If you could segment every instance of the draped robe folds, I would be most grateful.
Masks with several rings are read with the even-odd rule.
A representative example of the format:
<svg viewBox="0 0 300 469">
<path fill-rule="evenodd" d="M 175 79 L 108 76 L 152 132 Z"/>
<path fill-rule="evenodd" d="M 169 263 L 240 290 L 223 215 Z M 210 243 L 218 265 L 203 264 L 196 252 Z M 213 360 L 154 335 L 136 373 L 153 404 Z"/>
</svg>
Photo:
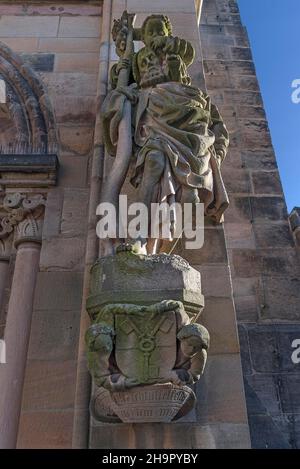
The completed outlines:
<svg viewBox="0 0 300 469">
<path fill-rule="evenodd" d="M 133 90 L 138 94 L 138 102 L 133 108 L 133 130 L 135 166 L 131 182 L 137 188 L 142 180 L 147 154 L 151 151 L 156 151 L 163 155 L 164 161 L 164 170 L 157 190 L 153 192 L 153 202 L 182 202 L 204 202 L 205 213 L 218 222 L 222 221 L 223 214 L 229 204 L 228 198 L 220 170 L 221 157 L 225 155 L 229 143 L 227 130 L 215 106 L 211 103 L 210 98 L 197 88 L 175 82 L 167 82 L 148 88 L 138 90 L 135 84 L 121 91 L 117 89 L 110 92 L 105 101 L 103 111 L 103 123 L 106 148 L 111 155 L 115 155 L 118 141 L 118 126 L 122 116 L 122 111 L 127 93 Z"/>
</svg>

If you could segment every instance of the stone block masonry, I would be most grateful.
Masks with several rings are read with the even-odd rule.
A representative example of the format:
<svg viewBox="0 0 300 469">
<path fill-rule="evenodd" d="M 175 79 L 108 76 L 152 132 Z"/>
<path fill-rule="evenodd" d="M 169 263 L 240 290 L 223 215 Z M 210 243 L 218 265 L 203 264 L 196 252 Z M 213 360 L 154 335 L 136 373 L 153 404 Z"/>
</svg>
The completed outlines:
<svg viewBox="0 0 300 469">
<path fill-rule="evenodd" d="M 206 83 L 209 93 L 217 99 L 221 113 L 225 116 L 231 136 L 231 145 L 223 174 L 229 191 L 231 205 L 225 216 L 225 233 L 233 284 L 233 291 L 239 327 L 239 333 L 252 446 L 256 448 L 299 448 L 299 409 L 297 396 L 299 365 L 293 363 L 291 357 L 293 352 L 292 341 L 300 337 L 299 322 L 300 291 L 299 286 L 299 263 L 292 234 L 288 221 L 288 216 L 274 152 L 269 131 L 246 30 L 242 25 L 236 0 L 204 0 L 200 28 Z"/>
<path fill-rule="evenodd" d="M 19 54 L 23 61 L 37 72 L 47 87 L 56 118 L 56 124 L 59 141 L 58 153 L 60 166 L 58 185 L 48 192 L 40 262 L 40 271 L 38 275 L 23 395 L 23 402 L 19 428 L 18 448 L 71 448 L 72 441 L 77 364 L 77 358 L 86 238 L 89 186 L 89 166 L 94 146 L 95 113 L 102 13 L 102 1 L 76 1 L 72 2 L 38 2 L 34 1 L 14 2 L 0 1 L 0 41 Z M 5 327 L 1 317 L 1 331 Z"/>
</svg>

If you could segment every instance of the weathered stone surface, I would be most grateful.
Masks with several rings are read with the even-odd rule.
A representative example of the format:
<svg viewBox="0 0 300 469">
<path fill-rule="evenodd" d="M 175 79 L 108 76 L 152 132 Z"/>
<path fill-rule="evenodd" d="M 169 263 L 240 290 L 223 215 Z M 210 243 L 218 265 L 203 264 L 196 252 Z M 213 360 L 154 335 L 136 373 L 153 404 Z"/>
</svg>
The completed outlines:
<svg viewBox="0 0 300 469">
<path fill-rule="evenodd" d="M 280 394 L 283 412 L 294 414 L 300 414 L 300 392 L 299 394 L 300 378 L 299 371 L 298 373 L 285 375 L 281 376 L 280 381 L 281 386 L 279 390 Z M 299 370 L 299 365 L 297 369 Z"/>
<path fill-rule="evenodd" d="M 261 274 L 268 275 L 273 277 L 277 276 L 281 277 L 285 275 L 292 275 L 299 276 L 299 267 L 298 263 L 295 263 L 295 255 L 292 250 L 288 250 L 284 253 L 279 249 L 273 249 L 272 250 L 264 249 L 266 250 L 258 249 L 234 249 L 232 253 L 232 262 L 234 269 L 234 275 L 241 277 L 250 277 L 257 276 Z"/>
<path fill-rule="evenodd" d="M 253 229 L 255 236 L 255 241 L 258 248 L 290 248 L 294 247 L 294 243 L 289 225 L 286 223 L 282 224 L 274 223 L 253 223 Z"/>
<path fill-rule="evenodd" d="M 258 169 L 267 170 L 272 170 L 277 168 L 276 160 L 273 152 L 267 152 L 259 150 L 255 151 L 249 151 L 242 151 L 242 160 L 245 167 L 251 169 L 260 170 Z"/>
<path fill-rule="evenodd" d="M 62 154 L 60 157 L 60 163 L 59 182 L 61 187 L 70 188 L 76 187 L 81 188 L 87 187 L 88 175 L 88 167 L 90 158 L 88 158 L 85 156 L 76 156 L 67 154 L 65 155 Z"/>
<path fill-rule="evenodd" d="M 245 387 L 246 397 L 249 397 L 249 401 L 247 407 L 248 414 L 255 415 L 260 415 L 264 414 L 277 416 L 281 413 L 280 390 L 281 385 L 278 376 L 270 374 L 259 373 L 246 376 L 245 379 Z M 254 400 L 252 393 L 256 394 Z"/>
<path fill-rule="evenodd" d="M 33 410 L 57 409 L 71 409 L 74 404 L 76 372 L 76 361 L 69 361 L 29 360 L 27 363 L 25 380 L 23 392 L 23 411 Z"/>
<path fill-rule="evenodd" d="M 276 170 L 276 172 L 252 172 L 252 179 L 254 188 L 254 192 L 258 194 L 282 194 L 282 188 L 280 180 L 279 174 Z"/>
<path fill-rule="evenodd" d="M 174 251 L 177 254 L 184 257 L 186 260 L 192 264 L 198 265 L 213 263 L 227 263 L 227 256 L 225 244 L 224 234 L 223 230 L 218 229 L 214 229 L 206 228 L 204 234 L 204 246 L 200 249 L 190 249 L 188 250 L 184 249 L 185 238 L 180 239 Z"/>
<path fill-rule="evenodd" d="M 167 14 L 171 12 L 175 12 L 194 13 L 195 11 L 195 5 L 193 0 L 186 0 L 184 6 L 180 0 L 173 0 L 166 5 L 164 0 L 156 0 L 155 4 L 149 5 L 145 4 L 145 3 L 138 0 L 127 0 L 127 8 L 130 13 L 134 12 L 137 13 L 160 13 L 163 11 Z"/>
<path fill-rule="evenodd" d="M 250 177 L 247 171 L 243 169 L 238 170 L 231 169 L 233 168 L 229 168 L 223 171 L 224 181 L 229 194 L 232 193 L 251 193 L 251 188 Z"/>
<path fill-rule="evenodd" d="M 222 60 L 227 60 L 231 59 L 231 57 L 230 48 L 221 43 L 219 44 L 210 44 L 209 48 L 207 48 L 204 52 L 205 59 L 210 60 L 217 60 L 215 59 Z"/>
<path fill-rule="evenodd" d="M 232 258 L 232 264 L 234 268 L 234 275 L 238 277 L 251 277 L 260 275 L 262 270 L 262 260 L 258 252 L 254 249 L 234 249 L 231 256 Z"/>
<path fill-rule="evenodd" d="M 247 296 L 239 296 L 234 298 L 234 302 L 236 311 L 237 319 L 240 321 L 257 321 L 259 317 L 259 313 L 260 309 L 258 302 L 258 297 L 255 295 L 251 295 Z"/>
<path fill-rule="evenodd" d="M 75 53 L 84 52 L 88 53 L 95 52 L 99 52 L 100 46 L 100 41 L 96 38 L 83 38 L 74 37 L 70 38 L 39 38 L 38 49 L 41 52 L 64 53 Z"/>
<path fill-rule="evenodd" d="M 211 345 L 209 355 L 233 354 L 239 352 L 239 346 L 237 333 L 235 313 L 233 303 L 231 298 L 227 298 L 205 297 L 205 307 L 201 316 L 201 322 L 211 333 Z"/>
<path fill-rule="evenodd" d="M 71 449 L 72 445 L 73 413 L 73 411 L 53 411 L 49 412 L 45 411 L 41 412 L 37 411 L 31 412 L 22 412 L 19 429 L 18 449 L 67 449 L 67 448 Z M 46 434 L 48 438 L 44 438 Z"/>
<path fill-rule="evenodd" d="M 249 91 L 240 91 L 234 90 L 230 91 L 224 90 L 224 98 L 226 102 L 234 103 L 239 105 L 258 106 L 263 106 L 262 98 L 261 97 L 260 93 Z"/>
<path fill-rule="evenodd" d="M 34 38 L 28 37 L 30 38 L 22 38 L 21 42 L 20 40 L 21 39 L 12 37 L 7 38 L 5 37 L 1 37 L 1 42 L 5 43 L 6 45 L 16 52 L 37 52 L 38 50 L 38 45 L 39 39 L 38 37 Z"/>
<path fill-rule="evenodd" d="M 255 240 L 253 231 L 252 224 L 240 223 L 225 223 L 225 229 L 227 245 L 228 249 L 255 249 Z"/>
<path fill-rule="evenodd" d="M 202 291 L 205 297 L 230 297 L 232 293 L 232 288 L 230 280 L 229 270 L 229 266 L 217 265 L 197 265 L 193 264 L 193 267 L 201 273 Z"/>
<path fill-rule="evenodd" d="M 80 52 L 78 53 L 57 53 L 55 57 L 55 72 L 75 72 L 96 73 L 99 67 L 99 54 L 96 53 Z"/>
<path fill-rule="evenodd" d="M 92 4 L 84 6 L 77 6 L 76 4 L 66 5 L 63 6 L 59 3 L 55 4 L 54 2 L 47 5 L 44 5 L 40 3 L 36 4 L 33 1 L 33 4 L 26 5 L 22 4 L 8 4 L 0 5 L 0 14 L 12 15 L 31 16 L 43 15 L 47 16 L 68 15 L 81 15 L 85 16 L 92 15 L 102 15 L 102 5 L 92 5 Z"/>
<path fill-rule="evenodd" d="M 50 310 L 44 311 L 40 311 L 36 310 L 33 315 L 31 334 L 28 354 L 28 358 L 32 360 L 75 360 L 76 356 L 80 317 L 80 310 L 76 311 Z M 54 306 L 50 303 L 49 307 Z"/>
<path fill-rule="evenodd" d="M 242 47 L 231 47 L 231 52 L 233 60 L 237 60 L 250 61 L 252 60 L 252 55 L 251 50 L 250 48 Z"/>
<path fill-rule="evenodd" d="M 261 373 L 268 372 L 280 371 L 280 353 L 276 336 L 272 327 L 264 326 L 266 327 L 261 326 L 259 327 L 249 328 L 248 333 L 250 348 L 252 362 L 254 370 Z"/>
<path fill-rule="evenodd" d="M 202 309 L 203 304 L 203 297 L 201 293 L 201 280 L 200 273 L 191 267 L 187 261 L 175 255 L 160 254 L 156 255 L 139 255 L 125 251 L 113 256 L 102 257 L 95 263 L 92 269 L 92 278 L 90 288 L 90 295 L 86 305 L 91 315 L 98 312 L 101 305 L 112 303 L 145 304 L 151 304 L 165 300 L 176 300 L 183 302 L 188 313 L 198 315 Z M 172 276 L 172 284 L 170 284 L 170 276 Z"/>
<path fill-rule="evenodd" d="M 82 126 L 65 126 L 59 125 L 59 134 L 61 146 L 61 151 L 68 154 L 73 154 L 82 156 L 90 153 L 93 148 L 94 140 L 94 127 Z"/>
<path fill-rule="evenodd" d="M 199 421 L 202 424 L 221 422 L 234 423 L 247 423 L 247 416 L 244 404 L 243 381 L 239 354 L 232 355 L 228 354 L 226 355 L 212 356 L 208 359 L 206 371 L 202 378 L 196 386 L 196 391 L 198 402 L 197 410 Z"/>
<path fill-rule="evenodd" d="M 175 424 L 163 424 L 158 424 L 146 425 L 141 424 L 137 425 L 131 425 L 117 424 L 108 426 L 98 425 L 92 429 L 91 438 L 91 448 L 121 448 L 164 449 L 162 448 L 174 449 L 178 448 L 178 441 L 181 449 L 186 449 L 231 448 L 235 449 L 242 448 L 249 448 L 250 446 L 248 426 L 244 424 L 222 423 L 207 425 L 177 423 Z"/>
<path fill-rule="evenodd" d="M 231 197 L 230 205 L 226 212 L 225 222 L 234 223 L 243 222 L 248 223 L 252 219 L 250 201 L 248 197 Z"/>
<path fill-rule="evenodd" d="M 56 112 L 57 122 L 60 123 L 65 124 L 66 122 L 71 123 L 75 123 L 90 124 L 94 123 L 95 120 L 96 104 L 93 96 L 57 96 L 54 100 L 54 105 Z"/>
<path fill-rule="evenodd" d="M 98 17 L 61 17 L 58 33 L 58 37 L 81 37 L 88 38 L 99 37 L 100 33 L 100 21 Z"/>
<path fill-rule="evenodd" d="M 252 449 L 289 449 L 291 448 L 290 444 L 288 440 L 288 435 L 285 428 L 283 431 L 277 424 L 275 420 L 271 417 L 267 415 L 249 415 L 249 423 L 251 438 Z"/>
<path fill-rule="evenodd" d="M 239 115 L 240 119 L 244 119 L 245 118 L 250 119 L 255 119 L 266 120 L 266 116 L 264 108 L 259 106 L 240 106 L 239 109 Z M 249 78 L 245 79 L 246 80 L 241 79 L 238 81 L 238 85 L 247 89 L 254 90 L 252 91 L 258 90 L 257 86 L 255 85 L 256 79 L 252 78 L 252 82 L 251 83 Z"/>
<path fill-rule="evenodd" d="M 242 121 L 243 125 L 241 135 L 241 149 L 245 150 L 262 149 L 267 149 L 272 148 L 272 143 L 270 133 L 268 127 L 267 122 L 262 120 L 247 120 L 245 119 Z M 262 104 L 256 104 L 259 106 Z M 254 103 L 251 105 L 256 105 Z"/>
<path fill-rule="evenodd" d="M 64 189 L 64 198 L 62 211 L 61 224 L 61 233 L 65 236 L 72 237 L 79 236 L 85 234 L 87 229 L 86 218 L 87 213 L 88 209 L 88 191 L 85 189 Z"/>
<path fill-rule="evenodd" d="M 37 16 L 33 17 L 27 16 L 10 16 L 2 15 L 0 19 L 0 26 L 1 36 L 6 37 L 56 37 L 58 29 L 59 21 L 59 17 L 55 16 L 50 18 Z"/>
<path fill-rule="evenodd" d="M 296 277 L 279 277 L 275 278 L 271 277 L 264 277 L 263 280 L 265 296 L 264 303 L 264 307 L 261 312 L 261 318 L 265 320 L 274 319 L 289 321 L 290 320 L 299 320 L 300 316 L 299 306 L 300 296 L 300 280 Z"/>
<path fill-rule="evenodd" d="M 55 58 L 54 54 L 38 53 L 34 54 L 22 54 L 21 56 L 25 63 L 26 63 L 36 71 L 41 72 L 52 72 L 54 67 L 54 58 Z"/>
<path fill-rule="evenodd" d="M 63 203 L 63 191 L 59 188 L 54 188 L 49 190 L 47 194 L 47 198 L 45 212 L 45 217 L 43 227 L 43 238 L 47 238 L 58 235 L 60 231 L 60 221 Z"/>
<path fill-rule="evenodd" d="M 253 370 L 251 360 L 250 352 L 248 335 L 246 326 L 242 324 L 239 324 L 238 327 L 239 336 L 240 350 L 241 360 L 244 379 L 245 381 L 245 376 L 252 374 Z M 248 410 L 248 402 L 246 399 L 247 405 L 247 412 Z M 246 393 L 246 389 L 245 387 L 245 391 Z"/>
<path fill-rule="evenodd" d="M 70 72 L 66 73 L 43 73 L 41 74 L 43 82 L 47 85 L 47 88 L 51 96 L 55 97 L 55 95 L 76 96 L 94 96 L 96 92 L 97 86 L 97 75 L 89 73 L 78 73 L 75 71 L 74 73 Z"/>
<path fill-rule="evenodd" d="M 296 373 L 300 368 L 300 364 L 293 363 L 292 355 L 295 350 L 292 346 L 293 341 L 300 338 L 300 327 L 297 325 L 277 324 L 275 325 L 248 325 L 250 326 L 244 325 L 244 329 L 248 331 L 249 342 L 251 351 L 251 360 L 253 365 L 253 369 L 257 372 L 264 373 L 269 373 L 273 371 L 280 372 Z"/>
<path fill-rule="evenodd" d="M 267 197 L 261 196 L 259 197 L 251 197 L 250 200 L 252 212 L 253 219 L 257 221 L 265 221 L 267 220 L 276 221 L 284 219 L 287 219 L 287 211 L 285 202 L 282 197 Z"/>
<path fill-rule="evenodd" d="M 253 62 L 241 61 L 230 61 L 208 60 L 204 60 L 204 69 L 206 74 L 217 74 L 228 73 L 233 76 L 240 75 L 246 75 L 248 76 L 255 75 L 255 70 Z M 254 102 L 259 102 L 261 105 L 261 100 L 256 96 Z M 252 101 L 253 103 L 253 96 Z"/>
<path fill-rule="evenodd" d="M 81 273 L 63 272 L 39 272 L 37 279 L 34 307 L 35 310 L 47 310 L 51 309 L 63 311 L 74 310 L 79 310 L 81 305 L 82 283 L 83 279 Z"/>
<path fill-rule="evenodd" d="M 84 257 L 86 242 L 84 237 L 74 237 L 70 238 L 68 237 L 58 236 L 56 237 L 52 237 L 43 241 L 43 246 L 41 251 L 40 264 L 41 270 L 54 271 L 60 270 L 75 271 L 81 272 L 83 269 L 84 261 Z"/>
<path fill-rule="evenodd" d="M 260 290 L 261 287 L 260 282 L 260 277 L 251 277 L 243 278 L 233 277 L 232 280 L 234 295 L 235 298 L 239 297 L 256 295 Z"/>
<path fill-rule="evenodd" d="M 98 16 L 102 14 L 102 7 L 101 3 L 95 5 L 91 4 L 81 5 L 77 5 L 74 1 L 74 4 L 64 4 L 58 3 L 55 5 L 46 5 L 38 4 L 28 5 L 25 12 L 29 15 L 63 15 L 94 16 Z M 24 14 L 24 10 L 23 8 L 22 14 Z M 21 6 L 18 7 L 21 9 Z"/>
</svg>

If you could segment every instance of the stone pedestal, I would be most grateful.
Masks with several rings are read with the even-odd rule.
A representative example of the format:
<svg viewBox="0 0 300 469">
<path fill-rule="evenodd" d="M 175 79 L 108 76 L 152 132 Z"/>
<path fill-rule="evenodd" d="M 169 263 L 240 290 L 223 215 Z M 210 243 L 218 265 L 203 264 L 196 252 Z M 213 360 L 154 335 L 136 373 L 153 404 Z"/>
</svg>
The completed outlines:
<svg viewBox="0 0 300 469">
<path fill-rule="evenodd" d="M 191 267 L 188 262 L 179 256 L 163 254 L 155 255 L 138 255 L 131 252 L 121 252 L 116 255 L 99 259 L 92 268 L 90 295 L 87 301 L 87 308 L 91 317 L 94 318 L 101 307 L 113 303 L 127 303 L 143 305 L 148 305 L 165 300 L 181 301 L 192 321 L 196 320 L 202 312 L 204 305 L 204 298 L 201 292 L 201 274 Z"/>
<path fill-rule="evenodd" d="M 200 273 L 192 268 L 179 256 L 162 254 L 156 255 L 141 255 L 125 249 L 115 255 L 100 259 L 92 268 L 91 294 L 88 299 L 87 308 L 93 322 L 86 335 L 89 368 L 94 379 L 94 390 L 91 402 L 92 416 L 99 421 L 135 423 L 156 422 L 168 423 L 188 413 L 195 406 L 196 399 L 192 390 L 186 385 L 198 380 L 204 369 L 209 343 L 209 335 L 204 327 L 194 323 L 203 309 L 204 301 L 201 291 L 201 280 Z"/>
</svg>

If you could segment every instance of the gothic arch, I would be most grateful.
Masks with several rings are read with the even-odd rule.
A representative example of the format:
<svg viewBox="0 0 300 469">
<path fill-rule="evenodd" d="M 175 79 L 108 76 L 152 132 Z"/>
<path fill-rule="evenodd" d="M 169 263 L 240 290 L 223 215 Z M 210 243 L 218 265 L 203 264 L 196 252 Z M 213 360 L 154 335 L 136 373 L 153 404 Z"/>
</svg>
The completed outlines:
<svg viewBox="0 0 300 469">
<path fill-rule="evenodd" d="M 38 75 L 28 65 L 24 63 L 20 56 L 14 52 L 2 42 L 0 42 L 0 78 L 5 81 L 7 90 L 7 113 L 6 120 L 8 128 L 10 120 L 10 127 L 7 131 L 7 135 L 4 142 L 0 140 L 2 148 L 1 153 L 23 153 L 27 152 L 40 154 L 47 153 L 56 152 L 57 144 L 55 120 L 51 104 L 45 87 Z M 14 134 L 13 142 L 11 139 L 12 134 Z"/>
</svg>

